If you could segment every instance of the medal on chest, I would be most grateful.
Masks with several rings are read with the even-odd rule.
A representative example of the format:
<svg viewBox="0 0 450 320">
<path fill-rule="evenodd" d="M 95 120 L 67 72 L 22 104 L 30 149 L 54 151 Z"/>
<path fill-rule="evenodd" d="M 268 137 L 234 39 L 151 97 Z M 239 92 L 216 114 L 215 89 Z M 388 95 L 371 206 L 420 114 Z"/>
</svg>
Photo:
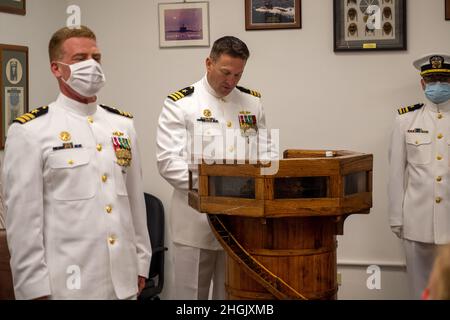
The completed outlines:
<svg viewBox="0 0 450 320">
<path fill-rule="evenodd" d="M 239 122 L 241 131 L 241 135 L 244 137 L 248 137 L 257 135 L 258 129 L 257 119 L 256 116 L 246 111 L 241 111 L 239 114 Z"/>
<path fill-rule="evenodd" d="M 123 167 L 128 167 L 131 165 L 132 157 L 132 151 L 131 142 L 129 138 L 124 137 L 124 134 L 120 132 L 114 132 L 112 137 L 112 141 L 117 160 L 117 164 Z"/>
</svg>

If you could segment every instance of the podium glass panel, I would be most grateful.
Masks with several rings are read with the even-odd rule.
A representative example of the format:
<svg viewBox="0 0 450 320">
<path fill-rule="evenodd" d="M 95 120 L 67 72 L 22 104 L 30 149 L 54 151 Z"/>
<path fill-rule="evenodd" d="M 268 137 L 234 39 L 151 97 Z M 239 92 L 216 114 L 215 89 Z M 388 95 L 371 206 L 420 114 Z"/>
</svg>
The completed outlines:
<svg viewBox="0 0 450 320">
<path fill-rule="evenodd" d="M 345 196 L 359 193 L 368 192 L 367 185 L 367 176 L 366 172 L 359 172 L 351 174 L 350 174 L 344 177 L 344 190 Z"/>
<path fill-rule="evenodd" d="M 327 198 L 329 179 L 328 177 L 296 177 L 294 178 L 276 178 L 275 181 L 274 191 L 275 193 L 275 199 L 285 199 L 308 198 Z"/>
<path fill-rule="evenodd" d="M 213 197 L 232 197 L 250 199 L 255 199 L 255 178 L 241 177 L 219 176 L 210 176 L 209 179 L 209 195 Z"/>
</svg>

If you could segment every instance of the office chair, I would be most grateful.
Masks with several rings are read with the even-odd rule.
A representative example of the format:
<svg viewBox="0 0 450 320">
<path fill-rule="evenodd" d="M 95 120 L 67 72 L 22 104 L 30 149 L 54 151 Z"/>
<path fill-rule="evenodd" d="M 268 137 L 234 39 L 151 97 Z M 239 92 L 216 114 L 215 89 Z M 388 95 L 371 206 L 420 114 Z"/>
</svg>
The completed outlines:
<svg viewBox="0 0 450 320">
<path fill-rule="evenodd" d="M 144 193 L 147 215 L 147 224 L 152 246 L 152 256 L 149 274 L 149 277 L 146 281 L 146 285 L 138 298 L 140 300 L 158 300 L 160 299 L 158 295 L 162 292 L 164 283 L 164 256 L 167 249 L 164 245 L 164 231 L 165 225 L 164 208 L 160 199 L 148 193 Z"/>
</svg>

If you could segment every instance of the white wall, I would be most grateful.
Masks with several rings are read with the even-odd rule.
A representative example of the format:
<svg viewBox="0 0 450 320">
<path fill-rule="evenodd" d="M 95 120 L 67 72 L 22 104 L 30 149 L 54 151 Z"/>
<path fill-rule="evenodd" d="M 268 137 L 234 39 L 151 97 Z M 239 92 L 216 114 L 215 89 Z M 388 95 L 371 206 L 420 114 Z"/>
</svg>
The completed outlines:
<svg viewBox="0 0 450 320">
<path fill-rule="evenodd" d="M 299 30 L 245 31 L 244 16 L 244 0 L 210 0 L 210 27 L 212 41 L 224 35 L 234 35 L 245 41 L 253 53 L 241 84 L 262 92 L 269 125 L 281 129 L 281 148 L 346 149 L 374 154 L 374 206 L 370 215 L 348 217 L 344 236 L 339 238 L 338 257 L 343 284 L 339 293 L 340 299 L 381 299 L 408 298 L 403 265 L 404 259 L 400 243 L 391 233 L 388 226 L 386 189 L 388 141 L 392 122 L 398 107 L 416 103 L 423 100 L 417 72 L 410 64 L 417 56 L 435 50 L 450 52 L 450 22 L 444 21 L 444 0 L 408 0 L 408 51 L 348 53 L 333 53 L 333 16 L 332 1 L 302 0 L 303 27 Z M 198 80 L 204 73 L 204 60 L 210 48 L 160 49 L 158 45 L 158 18 L 157 3 L 174 0 L 129 0 L 76 0 L 65 3 L 81 5 L 83 22 L 96 31 L 104 57 L 103 63 L 109 83 L 101 93 L 102 102 L 114 105 L 134 113 L 142 151 L 145 190 L 161 198 L 168 210 L 171 188 L 158 174 L 155 163 L 155 144 L 157 120 L 165 96 Z M 0 17 L 0 42 L 14 41 L 15 43 L 31 45 L 31 104 L 43 104 L 44 100 L 53 98 L 53 86 L 44 89 L 50 78 L 43 60 L 46 54 L 45 45 L 51 30 L 56 29 L 57 21 L 65 20 L 64 12 L 55 17 L 60 1 L 44 1 L 29 0 L 29 16 L 22 26 L 20 18 L 4 16 L 14 22 L 15 31 L 5 33 L 3 28 L 8 25 Z M 367 276 L 366 267 L 370 264 L 378 264 L 382 269 L 382 290 L 370 291 L 365 287 Z M 164 297 L 171 297 L 171 279 L 167 278 Z M 172 264 L 167 260 L 167 276 L 172 271 Z M 28 33 L 31 28 L 39 35 L 31 37 Z M 51 5 L 51 17 L 46 16 Z"/>
</svg>

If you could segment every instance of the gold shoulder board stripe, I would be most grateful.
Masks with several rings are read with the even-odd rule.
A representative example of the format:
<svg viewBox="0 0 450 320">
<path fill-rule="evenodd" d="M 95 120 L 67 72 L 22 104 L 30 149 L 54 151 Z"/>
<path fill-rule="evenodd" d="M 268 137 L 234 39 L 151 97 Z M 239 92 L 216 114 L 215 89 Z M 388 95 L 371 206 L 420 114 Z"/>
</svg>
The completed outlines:
<svg viewBox="0 0 450 320">
<path fill-rule="evenodd" d="M 132 120 L 133 116 L 131 113 L 122 111 L 118 109 L 104 105 L 101 104 L 100 107 L 101 107 L 107 111 L 124 117 L 131 118 Z"/>
<path fill-rule="evenodd" d="M 15 123 L 24 124 L 33 120 L 43 115 L 47 114 L 49 109 L 48 106 L 44 106 L 33 110 L 20 116 L 13 121 Z"/>
<path fill-rule="evenodd" d="M 414 111 L 421 109 L 424 105 L 423 103 L 419 103 L 419 104 L 414 105 L 398 109 L 398 113 L 401 115 Z"/>
<path fill-rule="evenodd" d="M 190 86 L 168 95 L 168 98 L 175 102 L 180 100 L 194 93 L 195 88 L 192 86 Z"/>
<path fill-rule="evenodd" d="M 257 91 L 248 89 L 240 86 L 236 86 L 236 88 L 242 92 L 249 94 L 256 97 L 261 98 L 261 94 Z"/>
</svg>

